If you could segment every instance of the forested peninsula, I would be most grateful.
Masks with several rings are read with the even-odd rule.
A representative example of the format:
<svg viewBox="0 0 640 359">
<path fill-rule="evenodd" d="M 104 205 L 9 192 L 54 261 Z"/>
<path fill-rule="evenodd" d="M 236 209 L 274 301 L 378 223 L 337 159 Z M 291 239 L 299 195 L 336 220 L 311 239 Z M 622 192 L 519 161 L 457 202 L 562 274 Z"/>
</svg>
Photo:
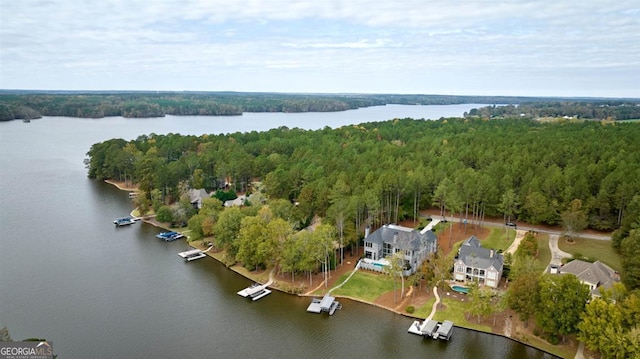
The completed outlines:
<svg viewBox="0 0 640 359">
<path fill-rule="evenodd" d="M 640 223 L 640 125 L 636 123 L 602 122 L 593 121 L 544 123 L 527 119 L 511 119 L 450 118 L 436 121 L 401 119 L 310 131 L 283 127 L 269 131 L 197 136 L 148 134 L 129 141 L 114 139 L 94 144 L 87 154 L 88 177 L 138 183 L 144 201 L 162 203 L 178 201 L 188 188 L 221 189 L 230 184 L 233 191 L 252 192 L 251 183 L 260 182 L 269 201 L 280 200 L 298 204 L 283 217 L 297 228 L 307 226 L 315 215 L 339 226 L 346 245 L 357 242 L 364 224 L 376 226 L 416 217 L 419 209 L 435 207 L 470 220 L 490 216 L 518 218 L 533 224 L 557 224 L 575 217 L 575 230 L 581 226 L 606 231 L 614 231 L 614 246 L 621 250 L 624 281 L 628 288 L 640 288 L 640 242 L 625 239 Z"/>
<path fill-rule="evenodd" d="M 91 92 L 59 91 L 46 92 L 34 91 L 3 90 L 0 93 L 0 121 L 7 121 L 15 119 L 35 119 L 44 116 L 61 116 L 87 118 L 99 118 L 111 116 L 119 116 L 130 118 L 160 117 L 167 115 L 240 115 L 245 112 L 330 112 L 391 104 L 414 105 L 445 105 L 471 103 L 513 105 L 506 108 L 500 106 L 477 110 L 472 115 L 490 116 L 523 114 L 534 119 L 540 108 L 569 108 L 565 111 L 555 112 L 590 119 L 640 119 L 640 99 L 583 99 L 528 97 L 488 96 L 421 95 L 417 94 L 299 94 L 277 93 L 211 92 Z"/>
</svg>

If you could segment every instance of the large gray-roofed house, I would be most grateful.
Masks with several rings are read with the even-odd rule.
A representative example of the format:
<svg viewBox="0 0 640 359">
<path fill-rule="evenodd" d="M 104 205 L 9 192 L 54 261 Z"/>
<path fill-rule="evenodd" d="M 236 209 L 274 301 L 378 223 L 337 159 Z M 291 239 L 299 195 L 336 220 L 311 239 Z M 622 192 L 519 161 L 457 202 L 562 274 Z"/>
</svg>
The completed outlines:
<svg viewBox="0 0 640 359">
<path fill-rule="evenodd" d="M 618 273 L 608 266 L 599 261 L 592 263 L 580 260 L 573 260 L 560 268 L 558 274 L 573 274 L 585 285 L 589 286 L 592 296 L 600 296 L 599 289 L 600 287 L 607 288 L 611 288 L 615 282 L 619 281 L 619 277 Z"/>
<path fill-rule="evenodd" d="M 206 191 L 205 189 L 189 189 L 188 194 L 190 198 L 190 201 L 193 206 L 198 209 L 202 208 L 202 202 L 205 198 L 209 198 L 210 196 Z"/>
<path fill-rule="evenodd" d="M 428 255 L 437 251 L 437 236 L 430 230 L 420 232 L 414 229 L 392 224 L 388 224 L 381 227 L 374 232 L 366 236 L 364 240 L 365 247 L 364 251 L 365 258 L 377 261 L 401 251 L 404 251 L 404 258 L 407 265 L 410 269 L 404 272 L 405 275 L 415 273 Z"/>
<path fill-rule="evenodd" d="M 492 249 L 483 248 L 480 243 L 477 237 L 473 236 L 464 241 L 460 248 L 454 264 L 454 278 L 456 281 L 469 282 L 473 281 L 492 288 L 497 288 L 502 274 L 504 263 L 503 255 Z"/>
</svg>

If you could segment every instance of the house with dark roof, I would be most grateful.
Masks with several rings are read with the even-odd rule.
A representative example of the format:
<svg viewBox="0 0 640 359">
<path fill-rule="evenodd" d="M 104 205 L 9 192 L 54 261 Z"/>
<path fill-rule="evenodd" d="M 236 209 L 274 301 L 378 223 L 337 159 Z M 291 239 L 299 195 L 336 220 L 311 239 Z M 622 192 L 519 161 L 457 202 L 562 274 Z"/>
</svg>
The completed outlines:
<svg viewBox="0 0 640 359">
<path fill-rule="evenodd" d="M 580 260 L 572 260 L 558 269 L 558 274 L 571 274 L 576 276 L 580 281 L 582 283 L 590 288 L 591 295 L 595 297 L 600 296 L 600 287 L 607 288 L 607 289 L 612 287 L 614 283 L 620 280 L 618 273 L 608 266 L 599 261 L 592 263 Z"/>
<path fill-rule="evenodd" d="M 365 267 L 371 269 L 380 271 L 385 262 L 384 258 L 402 251 L 405 262 L 405 268 L 404 275 L 409 275 L 416 272 L 428 255 L 437 251 L 437 238 L 431 230 L 418 231 L 414 229 L 392 224 L 388 224 L 379 228 L 371 234 L 367 234 L 364 240 L 364 247 Z"/>
<path fill-rule="evenodd" d="M 202 207 L 202 203 L 203 199 L 207 198 L 211 197 L 210 196 L 206 191 L 205 189 L 189 189 L 188 193 L 190 200 L 191 204 L 195 207 L 193 208 L 199 209 Z"/>
<path fill-rule="evenodd" d="M 483 248 L 477 237 L 472 236 L 462 243 L 454 263 L 454 280 L 462 282 L 476 282 L 480 285 L 497 288 L 503 271 L 504 261 L 503 255 L 492 249 Z"/>
</svg>

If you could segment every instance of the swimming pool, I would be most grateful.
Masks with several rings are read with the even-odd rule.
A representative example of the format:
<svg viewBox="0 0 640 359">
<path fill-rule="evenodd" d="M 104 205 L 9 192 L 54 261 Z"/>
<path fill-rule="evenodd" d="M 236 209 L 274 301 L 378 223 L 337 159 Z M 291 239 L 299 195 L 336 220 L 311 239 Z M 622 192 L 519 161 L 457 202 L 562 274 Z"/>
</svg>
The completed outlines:
<svg viewBox="0 0 640 359">
<path fill-rule="evenodd" d="M 453 290 L 459 293 L 468 294 L 469 289 L 470 288 L 456 285 L 453 285 L 451 286 L 452 290 Z"/>
</svg>

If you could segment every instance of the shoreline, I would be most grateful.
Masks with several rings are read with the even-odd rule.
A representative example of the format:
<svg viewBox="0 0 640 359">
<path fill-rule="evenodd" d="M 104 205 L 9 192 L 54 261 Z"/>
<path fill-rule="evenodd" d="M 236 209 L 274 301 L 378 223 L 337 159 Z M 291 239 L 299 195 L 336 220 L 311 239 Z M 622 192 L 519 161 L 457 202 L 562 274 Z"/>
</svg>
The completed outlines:
<svg viewBox="0 0 640 359">
<path fill-rule="evenodd" d="M 217 261 L 228 269 L 254 282 L 263 284 L 267 282 L 263 278 L 265 273 L 268 275 L 270 271 L 264 270 L 259 273 L 252 275 L 246 271 L 237 269 L 238 265 L 229 266 L 221 259 L 214 255 L 221 252 L 208 251 L 204 253 L 209 257 Z M 345 299 L 383 309 L 410 319 L 423 320 L 425 318 L 420 317 L 380 304 L 349 296 L 335 295 L 336 298 Z M 454 327 L 456 327 L 485 334 L 499 336 L 516 342 L 535 349 L 555 357 L 562 357 L 546 350 L 514 337 L 508 336 L 502 333 L 481 330 L 464 326 L 454 323 Z M 282 293 L 299 297 L 310 298 L 316 297 L 319 295 L 310 294 L 318 288 L 302 293 L 297 293 L 291 292 L 277 286 L 279 281 L 275 279 L 269 288 Z M 104 182 L 110 184 L 123 191 L 130 192 L 135 191 L 137 188 L 123 187 L 117 182 L 109 180 L 104 180 Z M 185 243 L 189 246 L 202 250 L 206 249 L 204 241 L 198 241 L 200 244 L 188 241 L 188 236 L 185 235 Z M 170 229 L 162 226 L 148 217 L 139 217 L 142 222 L 149 224 L 155 227 L 170 230 Z M 339 279 L 339 277 L 332 279 L 335 280 Z"/>
<path fill-rule="evenodd" d="M 409 319 L 424 320 L 425 318 L 415 316 L 405 312 L 376 303 L 367 301 L 359 298 L 349 296 L 337 295 L 332 295 L 336 298 L 345 299 L 367 305 L 370 305 L 381 309 L 386 310 Z M 560 356 L 531 344 L 513 337 L 510 337 L 504 334 L 480 330 L 459 325 L 454 323 L 454 327 L 472 331 L 489 335 L 499 336 L 537 350 L 550 355 L 561 358 Z M 264 274 L 270 272 L 266 270 L 261 271 L 258 275 L 254 276 L 249 275 L 235 268 L 238 265 L 228 266 L 219 258 L 213 255 L 220 252 L 213 252 L 209 251 L 204 254 L 217 261 L 228 269 L 254 282 L 260 282 Z M 303 298 L 309 298 L 318 297 L 318 295 L 310 294 L 310 292 L 304 293 L 292 293 L 276 286 L 278 281 L 274 279 L 274 283 L 269 288 L 285 294 L 291 295 Z M 189 246 L 202 250 L 206 247 L 191 242 L 187 242 Z"/>
</svg>

